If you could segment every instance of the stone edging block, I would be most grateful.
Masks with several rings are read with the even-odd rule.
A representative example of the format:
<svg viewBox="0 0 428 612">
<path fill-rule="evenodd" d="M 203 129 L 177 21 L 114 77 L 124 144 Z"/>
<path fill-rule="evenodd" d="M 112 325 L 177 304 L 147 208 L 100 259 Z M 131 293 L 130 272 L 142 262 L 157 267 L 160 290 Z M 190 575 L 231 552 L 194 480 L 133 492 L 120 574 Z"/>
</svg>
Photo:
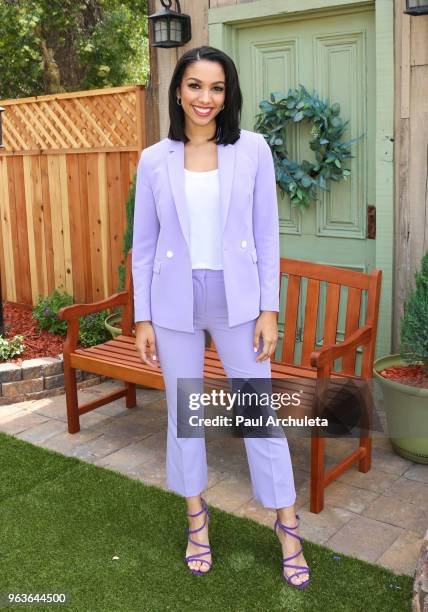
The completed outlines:
<svg viewBox="0 0 428 612">
<path fill-rule="evenodd" d="M 0 363 L 0 405 L 33 399 L 37 399 L 52 395 L 57 395 L 64 392 L 63 353 L 53 357 L 47 357 L 24 360 L 21 365 L 10 363 Z M 97 384 L 105 380 L 109 381 L 110 377 L 97 375 L 86 371 L 76 370 L 76 377 L 79 389 Z"/>
</svg>

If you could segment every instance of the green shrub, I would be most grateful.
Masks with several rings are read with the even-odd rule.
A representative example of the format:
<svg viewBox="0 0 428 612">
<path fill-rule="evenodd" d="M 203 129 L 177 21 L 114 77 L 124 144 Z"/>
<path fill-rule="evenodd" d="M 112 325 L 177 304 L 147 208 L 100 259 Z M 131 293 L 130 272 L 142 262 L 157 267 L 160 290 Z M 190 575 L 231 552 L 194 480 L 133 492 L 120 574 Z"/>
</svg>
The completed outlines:
<svg viewBox="0 0 428 612">
<path fill-rule="evenodd" d="M 59 319 L 57 313 L 63 307 L 71 305 L 74 303 L 73 297 L 65 291 L 62 293 L 57 289 L 55 288 L 51 295 L 44 298 L 40 295 L 37 303 L 32 312 L 32 317 L 38 321 L 40 329 L 46 330 L 54 334 L 65 336 L 67 332 L 67 322 Z"/>
<path fill-rule="evenodd" d="M 111 335 L 105 327 L 104 322 L 109 313 L 106 309 L 99 312 L 93 313 L 80 318 L 79 331 L 79 342 L 85 347 L 93 346 L 104 342 L 110 339 L 111 341 Z"/>
<path fill-rule="evenodd" d="M 65 291 L 61 292 L 55 288 L 51 295 L 44 298 L 40 296 L 38 301 L 32 312 L 32 317 L 37 320 L 40 328 L 61 336 L 66 336 L 67 330 L 67 321 L 58 318 L 58 311 L 62 308 L 73 304 L 74 300 L 72 296 Z M 96 345 L 111 339 L 111 336 L 104 325 L 104 321 L 109 313 L 108 309 L 80 317 L 79 322 L 79 335 L 78 339 L 82 346 L 87 347 Z"/>
<path fill-rule="evenodd" d="M 410 364 L 423 364 L 428 370 L 428 251 L 422 258 L 421 270 L 415 273 L 415 288 L 411 291 L 409 296 L 404 305 L 404 312 L 401 322 L 400 342 L 401 344 L 400 351 L 401 355 L 406 362 Z"/>
<path fill-rule="evenodd" d="M 22 335 L 16 335 L 10 340 L 4 338 L 0 334 L 0 361 L 4 361 L 10 359 L 23 353 L 25 349 L 24 338 Z"/>
<path fill-rule="evenodd" d="M 126 218 L 127 219 L 125 232 L 123 238 L 123 251 L 125 264 L 120 264 L 118 269 L 119 281 L 117 292 L 124 291 L 126 271 L 126 261 L 129 250 L 132 248 L 133 238 L 133 227 L 135 203 L 136 183 L 136 178 L 137 172 L 135 172 L 131 184 L 129 188 L 127 200 L 125 204 Z"/>
</svg>

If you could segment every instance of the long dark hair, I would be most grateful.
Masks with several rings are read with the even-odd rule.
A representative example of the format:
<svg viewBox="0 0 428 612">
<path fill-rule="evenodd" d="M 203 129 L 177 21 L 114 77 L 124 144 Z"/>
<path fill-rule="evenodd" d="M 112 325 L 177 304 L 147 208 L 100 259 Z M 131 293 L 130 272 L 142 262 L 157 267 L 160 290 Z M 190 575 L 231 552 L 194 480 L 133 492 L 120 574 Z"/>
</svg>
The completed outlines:
<svg viewBox="0 0 428 612">
<path fill-rule="evenodd" d="M 219 62 L 222 66 L 225 74 L 225 96 L 224 109 L 216 115 L 216 132 L 212 139 L 218 144 L 232 144 L 240 138 L 240 120 L 242 105 L 242 95 L 239 84 L 238 74 L 233 60 L 221 50 L 208 46 L 201 46 L 189 50 L 181 56 L 176 65 L 172 76 L 169 88 L 169 110 L 170 124 L 168 136 L 171 140 L 177 140 L 185 143 L 189 141 L 184 132 L 185 122 L 183 108 L 177 103 L 176 92 L 181 83 L 184 71 L 188 65 L 202 59 Z"/>
</svg>

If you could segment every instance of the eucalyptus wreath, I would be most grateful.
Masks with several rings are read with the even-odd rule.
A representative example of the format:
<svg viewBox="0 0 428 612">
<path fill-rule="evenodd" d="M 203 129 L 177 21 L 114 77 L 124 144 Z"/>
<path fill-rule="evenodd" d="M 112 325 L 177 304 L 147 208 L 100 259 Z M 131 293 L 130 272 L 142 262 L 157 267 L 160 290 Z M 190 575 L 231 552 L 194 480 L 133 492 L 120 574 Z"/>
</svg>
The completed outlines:
<svg viewBox="0 0 428 612">
<path fill-rule="evenodd" d="M 342 137 L 349 122 L 339 118 L 340 106 L 337 102 L 331 105 L 328 97 L 324 102 L 314 90 L 311 95 L 301 83 L 297 89 L 289 89 L 287 96 L 280 92 L 271 92 L 269 101 L 264 99 L 259 105 L 261 111 L 256 117 L 255 130 L 263 135 L 271 149 L 274 161 L 276 180 L 281 192 L 281 198 L 286 192 L 290 197 L 292 205 L 305 209 L 309 207 L 311 202 L 317 200 L 318 188 L 329 191 L 327 185 L 329 180 L 339 181 L 346 180 L 351 173 L 349 169 L 343 167 L 344 159 L 356 157 L 350 154 L 351 146 L 365 135 L 343 142 Z M 289 159 L 286 142 L 287 128 L 289 124 L 296 124 L 305 120 L 312 121 L 310 148 L 315 152 L 316 164 L 306 160 L 299 162 Z"/>
</svg>

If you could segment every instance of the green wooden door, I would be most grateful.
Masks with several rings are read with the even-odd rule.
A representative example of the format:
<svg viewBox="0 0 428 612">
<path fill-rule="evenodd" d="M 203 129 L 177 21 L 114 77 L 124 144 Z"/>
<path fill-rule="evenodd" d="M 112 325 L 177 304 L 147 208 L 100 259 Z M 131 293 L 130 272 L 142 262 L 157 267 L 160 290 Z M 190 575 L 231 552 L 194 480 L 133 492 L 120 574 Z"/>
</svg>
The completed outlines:
<svg viewBox="0 0 428 612">
<path fill-rule="evenodd" d="M 331 181 L 329 185 L 330 192 L 320 192 L 320 200 L 303 213 L 291 206 L 287 195 L 283 200 L 278 189 L 282 256 L 335 265 L 360 271 L 370 271 L 376 264 L 375 239 L 367 239 L 367 205 L 375 205 L 375 46 L 374 11 L 362 10 L 342 15 L 318 16 L 314 13 L 285 20 L 276 19 L 269 24 L 250 25 L 238 27 L 235 32 L 235 59 L 239 72 L 244 101 L 242 123 L 243 128 L 253 130 L 259 102 L 268 98 L 271 91 L 287 91 L 301 83 L 310 91 L 314 89 L 323 97 L 340 104 L 342 118 L 350 121 L 344 139 L 365 135 L 352 149 L 353 159 L 347 160 L 346 167 L 352 171 L 348 180 L 338 183 Z M 314 154 L 309 147 L 311 125 L 306 122 L 292 127 L 289 133 L 288 150 L 292 159 L 315 161 Z"/>
</svg>

